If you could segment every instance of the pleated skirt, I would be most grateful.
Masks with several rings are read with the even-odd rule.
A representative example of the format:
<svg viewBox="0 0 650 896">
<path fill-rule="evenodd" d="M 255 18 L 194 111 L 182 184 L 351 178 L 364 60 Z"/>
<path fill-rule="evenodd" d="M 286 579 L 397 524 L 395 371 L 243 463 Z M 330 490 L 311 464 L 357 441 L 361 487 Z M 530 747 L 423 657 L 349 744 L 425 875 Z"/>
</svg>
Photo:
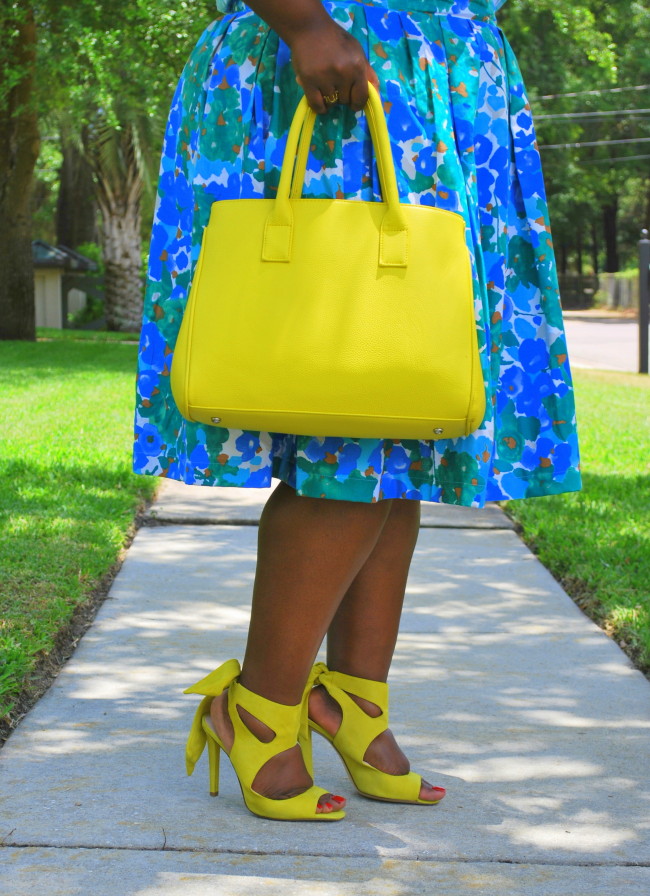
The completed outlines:
<svg viewBox="0 0 650 896">
<path fill-rule="evenodd" d="M 134 453 L 134 471 L 206 486 L 265 487 L 278 477 L 306 496 L 365 502 L 399 498 L 481 507 L 487 502 L 576 491 L 581 487 L 573 392 L 542 173 L 531 113 L 516 58 L 496 23 L 493 0 L 324 1 L 333 19 L 360 41 L 379 80 L 390 133 L 401 201 L 450 209 L 464 216 L 472 261 L 476 325 L 488 408 L 480 428 L 465 438 L 432 441 L 343 438 L 232 430 L 189 423 L 180 416 L 169 387 L 173 352 L 212 203 L 221 199 L 275 196 L 288 128 L 302 93 L 296 82 L 287 45 L 243 3 L 225 1 L 224 11 L 201 36 L 186 65 L 173 98 L 164 141 L 150 253 L 137 382 Z M 365 116 L 336 105 L 317 120 L 303 196 L 380 201 L 381 191 Z M 333 265 L 346 246 L 327 246 Z M 395 307 L 395 328 L 410 311 Z M 221 331 L 214 338 L 227 339 L 235 335 Z"/>
</svg>

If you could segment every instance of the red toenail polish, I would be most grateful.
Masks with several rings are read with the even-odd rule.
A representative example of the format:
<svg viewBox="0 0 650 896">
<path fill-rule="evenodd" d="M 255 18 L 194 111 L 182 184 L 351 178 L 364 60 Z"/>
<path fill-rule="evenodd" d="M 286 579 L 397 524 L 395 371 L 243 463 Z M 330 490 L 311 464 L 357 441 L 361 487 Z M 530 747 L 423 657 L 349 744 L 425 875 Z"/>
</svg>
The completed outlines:
<svg viewBox="0 0 650 896">
<path fill-rule="evenodd" d="M 333 795 L 332 798 L 334 800 L 338 803 L 341 804 L 345 803 L 346 801 L 344 797 Z"/>
</svg>

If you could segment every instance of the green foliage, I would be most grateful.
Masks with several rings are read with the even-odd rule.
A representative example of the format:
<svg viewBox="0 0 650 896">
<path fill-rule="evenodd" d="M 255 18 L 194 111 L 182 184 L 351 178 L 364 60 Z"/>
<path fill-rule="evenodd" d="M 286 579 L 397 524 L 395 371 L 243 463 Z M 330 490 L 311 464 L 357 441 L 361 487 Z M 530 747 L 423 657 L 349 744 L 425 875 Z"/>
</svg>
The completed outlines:
<svg viewBox="0 0 650 896">
<path fill-rule="evenodd" d="M 83 17 L 56 15 L 44 35 L 40 59 L 45 79 L 49 81 L 62 64 L 55 51 L 63 44 L 70 50 L 64 61 L 65 80 L 59 80 L 62 92 L 57 107 L 64 111 L 67 127 L 79 133 L 101 129 L 100 141 L 106 153 L 114 153 L 109 163 L 119 170 L 120 140 L 110 139 L 110 130 L 119 133 L 131 128 L 142 172 L 151 174 L 156 171 L 166 114 L 177 78 L 199 32 L 214 16 L 214 4 L 206 0 L 202 3 L 178 2 L 172 6 L 165 0 L 132 0 L 128 3 L 114 1 L 107 4 L 93 4 Z"/>
<path fill-rule="evenodd" d="M 578 370 L 575 374 L 584 486 L 581 492 L 531 500 L 509 502 L 507 512 L 522 525 L 525 540 L 534 547 L 541 560 L 562 583 L 582 609 L 618 640 L 641 669 L 650 673 L 650 463 L 647 450 L 647 437 L 650 430 L 650 381 L 647 376 L 594 371 Z"/>
<path fill-rule="evenodd" d="M 187 56 L 200 31 L 215 15 L 213 0 L 198 2 L 181 1 L 170 5 L 168 0 L 110 0 L 100 4 L 86 0 L 58 3 L 43 4 L 40 32 L 39 81 L 44 87 L 41 99 L 43 115 L 53 110 L 66 119 L 72 130 L 96 123 L 99 112 L 102 121 L 119 130 L 134 118 L 140 121 L 142 134 L 146 132 L 145 121 L 155 128 L 156 156 L 162 135 L 161 127 L 177 79 Z"/>
<path fill-rule="evenodd" d="M 0 407 L 5 429 L 0 447 L 0 567 L 3 571 L 0 595 L 0 717 L 10 711 L 19 693 L 27 686 L 39 660 L 53 648 L 58 634 L 69 623 L 76 608 L 84 604 L 119 556 L 138 507 L 155 490 L 156 482 L 131 474 L 130 449 L 132 440 L 131 413 L 136 346 L 112 342 L 73 342 L 69 338 L 45 343 L 0 343 Z"/>
<path fill-rule="evenodd" d="M 98 273 L 103 273 L 103 262 L 101 248 L 97 243 L 83 243 L 78 246 L 73 247 L 76 251 L 95 262 L 98 266 Z"/>
<path fill-rule="evenodd" d="M 636 0 L 573 2 L 569 0 L 508 0 L 500 19 L 519 59 L 531 99 L 544 166 L 555 242 L 575 258 L 590 244 L 590 262 L 596 258 L 602 270 L 605 239 L 601 223 L 604 207 L 618 208 L 618 244 L 623 264 L 632 262 L 641 227 L 650 225 L 650 161 L 648 143 L 607 143 L 603 141 L 650 138 L 650 116 L 637 110 L 648 109 L 648 91 L 629 90 L 637 85 L 650 84 L 650 16 L 646 5 Z M 579 143 L 583 146 L 564 149 L 544 148 L 552 145 Z M 583 145 L 600 142 L 598 146 Z"/>
<path fill-rule="evenodd" d="M 105 316 L 105 304 L 102 299 L 92 295 L 87 295 L 86 302 L 83 308 L 76 312 L 72 313 L 68 313 L 67 322 L 67 326 L 71 328 L 82 328 L 85 326 L 98 326 Z"/>
<path fill-rule="evenodd" d="M 3 0 L 0 10 L 0 33 L 3 37 L 0 41 L 0 107 L 6 103 L 11 92 L 25 76 L 25 71 L 15 54 L 15 46 L 19 39 L 19 26 L 28 20 L 29 5 L 19 2 L 11 2 L 11 0 Z"/>
</svg>

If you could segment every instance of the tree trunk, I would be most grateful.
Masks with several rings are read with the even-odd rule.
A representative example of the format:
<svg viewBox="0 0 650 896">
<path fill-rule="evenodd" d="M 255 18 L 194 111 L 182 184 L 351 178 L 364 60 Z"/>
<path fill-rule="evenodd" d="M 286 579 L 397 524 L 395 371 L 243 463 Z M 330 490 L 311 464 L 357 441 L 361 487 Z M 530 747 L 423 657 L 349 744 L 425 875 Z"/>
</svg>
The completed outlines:
<svg viewBox="0 0 650 896">
<path fill-rule="evenodd" d="M 11 51 L 12 62 L 19 75 L 19 80 L 0 101 L 0 339 L 35 340 L 34 276 L 31 243 L 32 235 L 31 197 L 33 188 L 33 174 L 39 151 L 39 136 L 37 116 L 33 100 L 34 73 L 36 53 L 36 31 L 33 10 L 28 9 L 23 20 L 16 25 L 16 39 Z M 4 14 L 0 21 L 6 25 Z"/>
<path fill-rule="evenodd" d="M 599 255 L 598 230 L 596 221 L 593 217 L 591 220 L 591 251 L 593 272 L 596 277 L 599 273 Z"/>
<path fill-rule="evenodd" d="M 99 119 L 93 127 L 86 130 L 84 138 L 89 162 L 93 170 L 96 196 L 102 219 L 101 226 L 104 262 L 105 266 L 104 291 L 106 322 L 108 329 L 136 333 L 141 325 L 143 302 L 143 285 L 141 269 L 141 198 L 144 184 L 138 157 L 136 141 L 130 124 L 119 130 Z"/>
<path fill-rule="evenodd" d="M 602 211 L 603 215 L 603 229 L 606 253 L 606 259 L 604 268 L 605 272 L 617 272 L 620 268 L 617 241 L 617 223 L 618 199 L 614 198 L 611 203 L 603 207 Z"/>
<path fill-rule="evenodd" d="M 56 213 L 56 222 L 57 244 L 74 249 L 84 243 L 98 242 L 96 219 L 97 206 L 94 196 L 94 185 L 91 168 L 85 156 L 71 138 L 63 136 L 61 142 L 63 159 L 60 171 L 59 190 Z"/>
<path fill-rule="evenodd" d="M 577 272 L 582 278 L 583 270 L 583 247 L 582 230 L 583 229 L 579 228 L 576 233 L 576 266 Z"/>
<path fill-rule="evenodd" d="M 137 200 L 128 201 L 123 197 L 114 197 L 110 203 L 101 202 L 103 256 L 105 267 L 104 292 L 107 329 L 128 332 L 137 332 L 141 325 L 143 298 L 141 247 L 141 223 L 140 200 L 138 195 Z"/>
</svg>

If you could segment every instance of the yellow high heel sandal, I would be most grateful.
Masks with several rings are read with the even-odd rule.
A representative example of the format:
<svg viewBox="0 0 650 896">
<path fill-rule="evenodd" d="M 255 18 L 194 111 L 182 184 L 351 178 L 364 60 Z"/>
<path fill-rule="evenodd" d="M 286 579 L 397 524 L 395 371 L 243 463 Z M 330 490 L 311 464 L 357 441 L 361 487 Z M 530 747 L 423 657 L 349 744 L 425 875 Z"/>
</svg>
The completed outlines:
<svg viewBox="0 0 650 896">
<path fill-rule="evenodd" d="M 388 707 L 389 693 L 387 683 L 360 678 L 329 670 L 325 664 L 319 663 L 313 669 L 311 678 L 317 686 L 322 684 L 340 707 L 342 715 L 340 726 L 333 737 L 313 720 L 309 719 L 309 726 L 332 744 L 339 754 L 353 783 L 361 795 L 376 800 L 433 806 L 445 796 L 445 788 L 433 788 L 441 793 L 438 800 L 422 800 L 419 795 L 422 785 L 421 775 L 412 772 L 402 775 L 388 774 L 367 763 L 363 758 L 370 744 L 389 727 Z M 356 696 L 376 705 L 381 711 L 377 717 L 369 716 L 349 695 Z"/>
<path fill-rule="evenodd" d="M 311 736 L 308 725 L 306 696 L 298 706 L 289 706 L 272 702 L 246 689 L 237 681 L 241 671 L 238 661 L 230 660 L 183 692 L 204 695 L 195 715 L 186 748 L 186 771 L 190 776 L 207 743 L 209 764 L 210 792 L 214 797 L 218 794 L 220 750 L 226 749 L 209 722 L 210 706 L 213 698 L 228 690 L 228 712 L 234 731 L 234 741 L 229 757 L 237 776 L 246 806 L 254 814 L 268 819 L 335 821 L 346 817 L 343 809 L 321 814 L 316 811 L 318 801 L 327 791 L 313 785 L 303 793 L 286 799 L 270 799 L 253 790 L 252 785 L 259 770 L 274 756 L 299 744 L 308 770 L 312 775 Z M 240 718 L 238 707 L 244 709 L 272 730 L 276 735 L 270 743 L 263 743 L 252 733 Z M 311 677 L 307 687 L 314 685 Z"/>
</svg>

